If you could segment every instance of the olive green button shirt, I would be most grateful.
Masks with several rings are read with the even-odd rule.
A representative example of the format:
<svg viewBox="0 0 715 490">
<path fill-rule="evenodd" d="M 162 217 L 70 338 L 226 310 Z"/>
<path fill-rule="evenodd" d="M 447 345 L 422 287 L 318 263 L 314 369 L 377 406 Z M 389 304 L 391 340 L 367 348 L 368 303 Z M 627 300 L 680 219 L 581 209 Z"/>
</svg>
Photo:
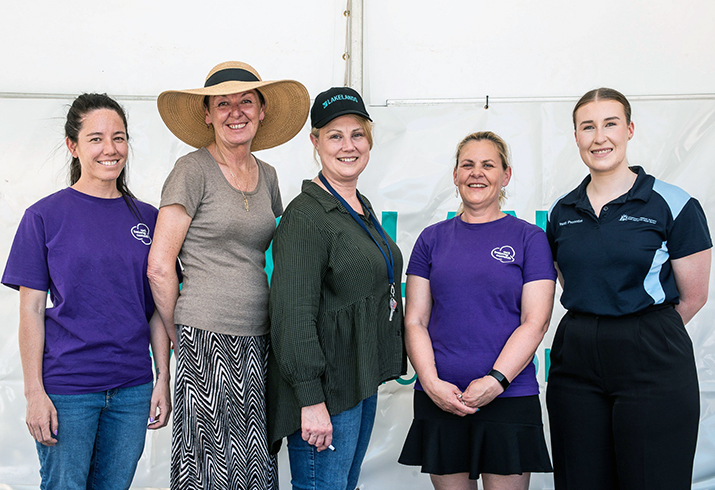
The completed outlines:
<svg viewBox="0 0 715 490">
<path fill-rule="evenodd" d="M 333 196 L 312 181 L 303 181 L 302 192 L 287 206 L 273 241 L 274 268 L 271 285 L 269 306 L 272 344 L 268 368 L 268 434 L 271 451 L 278 452 L 282 438 L 301 428 L 301 407 L 325 402 L 330 415 L 337 415 L 376 393 L 378 385 L 406 373 L 406 359 L 403 340 L 403 315 L 399 281 L 402 276 L 403 259 L 398 246 L 388 236 L 388 243 L 393 255 L 398 305 L 393 318 L 389 320 L 389 286 L 386 261 L 375 243 Z M 385 244 L 366 213 L 362 220 L 386 252 Z M 373 207 L 363 198 L 371 211 Z"/>
</svg>

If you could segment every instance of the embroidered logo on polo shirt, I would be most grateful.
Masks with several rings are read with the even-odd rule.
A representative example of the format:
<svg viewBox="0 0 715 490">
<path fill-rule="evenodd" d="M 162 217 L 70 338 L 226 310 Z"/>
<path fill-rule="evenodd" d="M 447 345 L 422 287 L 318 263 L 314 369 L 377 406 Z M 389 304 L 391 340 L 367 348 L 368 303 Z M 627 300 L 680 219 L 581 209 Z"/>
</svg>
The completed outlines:
<svg viewBox="0 0 715 490">
<path fill-rule="evenodd" d="M 131 229 L 131 233 L 133 237 L 148 246 L 151 245 L 152 241 L 149 228 L 145 223 L 139 223 Z"/>
<path fill-rule="evenodd" d="M 620 217 L 619 221 L 628 221 L 643 222 L 651 224 L 655 224 L 658 222 L 655 220 L 650 218 L 642 217 L 635 217 L 624 214 Z"/>
<path fill-rule="evenodd" d="M 499 261 L 503 263 L 509 263 L 514 262 L 515 258 L 515 251 L 511 246 L 505 245 L 505 246 L 494 248 L 491 252 L 492 257 Z"/>
<path fill-rule="evenodd" d="M 568 225 L 579 224 L 583 222 L 582 218 L 578 220 L 569 220 L 561 222 L 558 223 L 559 226 L 564 226 Z"/>
</svg>

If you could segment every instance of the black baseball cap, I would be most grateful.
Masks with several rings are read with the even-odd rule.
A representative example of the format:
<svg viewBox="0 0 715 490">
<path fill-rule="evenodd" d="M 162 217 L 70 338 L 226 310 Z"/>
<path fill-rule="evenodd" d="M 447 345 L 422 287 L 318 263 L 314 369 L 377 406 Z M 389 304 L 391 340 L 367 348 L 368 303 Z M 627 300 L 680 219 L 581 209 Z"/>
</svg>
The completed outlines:
<svg viewBox="0 0 715 490">
<path fill-rule="evenodd" d="M 348 114 L 355 114 L 372 121 L 366 110 L 363 100 L 359 93 L 350 87 L 334 87 L 321 93 L 316 97 L 311 110 L 311 125 L 315 128 L 321 128 L 337 117 Z"/>
</svg>

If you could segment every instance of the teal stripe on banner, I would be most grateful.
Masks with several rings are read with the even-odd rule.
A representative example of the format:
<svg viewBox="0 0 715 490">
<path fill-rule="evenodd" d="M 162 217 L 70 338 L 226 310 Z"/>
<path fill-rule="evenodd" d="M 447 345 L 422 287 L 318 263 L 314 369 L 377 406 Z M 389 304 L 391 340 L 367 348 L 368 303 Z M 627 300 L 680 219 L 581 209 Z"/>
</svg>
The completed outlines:
<svg viewBox="0 0 715 490">
<path fill-rule="evenodd" d="M 382 226 L 387 234 L 393 241 L 397 242 L 396 234 L 397 230 L 397 219 L 398 213 L 395 211 L 382 211 Z"/>
<path fill-rule="evenodd" d="M 272 273 L 274 266 L 273 258 L 272 253 L 272 240 L 265 254 L 265 258 L 266 264 L 265 269 L 264 269 L 267 275 L 269 286 L 271 281 Z M 276 227 L 280 221 L 280 216 L 276 220 Z"/>
<path fill-rule="evenodd" d="M 397 242 L 397 230 L 398 212 L 394 211 L 382 211 L 382 226 L 393 241 Z M 265 270 L 270 285 L 271 278 L 274 265 L 272 253 L 272 241 L 265 255 L 266 263 Z M 546 229 L 548 215 L 548 211 L 544 210 L 535 210 L 535 224 L 543 230 Z M 456 217 L 456 211 L 449 211 L 447 214 L 446 220 Z M 401 283 L 401 288 L 402 298 L 405 294 L 405 283 Z M 514 211 L 508 210 L 504 213 L 517 217 Z M 276 219 L 276 226 L 280 221 L 280 217 Z"/>
<path fill-rule="evenodd" d="M 546 229 L 548 215 L 548 211 L 544 210 L 536 210 L 535 213 L 535 219 L 536 223 L 535 224 L 545 231 Z"/>
<path fill-rule="evenodd" d="M 398 212 L 394 211 L 382 211 L 382 220 L 381 224 L 383 228 L 390 238 L 397 243 L 397 222 Z M 405 283 L 401 283 L 401 295 L 404 299 L 405 293 Z"/>
<path fill-rule="evenodd" d="M 406 379 L 401 376 L 395 380 L 398 384 L 403 385 L 409 385 L 413 383 L 417 380 L 417 375 L 415 372 L 412 377 L 407 379 Z"/>
</svg>

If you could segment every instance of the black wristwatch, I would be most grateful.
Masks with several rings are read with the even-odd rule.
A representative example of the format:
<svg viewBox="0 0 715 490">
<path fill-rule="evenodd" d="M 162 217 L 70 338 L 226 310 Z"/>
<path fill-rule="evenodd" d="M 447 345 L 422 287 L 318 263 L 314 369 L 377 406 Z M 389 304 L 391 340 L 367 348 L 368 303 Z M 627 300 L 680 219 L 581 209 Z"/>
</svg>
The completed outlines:
<svg viewBox="0 0 715 490">
<path fill-rule="evenodd" d="M 500 371 L 493 369 L 487 375 L 491 376 L 497 380 L 503 388 L 505 390 L 510 386 L 510 382 L 509 381 Z"/>
</svg>

